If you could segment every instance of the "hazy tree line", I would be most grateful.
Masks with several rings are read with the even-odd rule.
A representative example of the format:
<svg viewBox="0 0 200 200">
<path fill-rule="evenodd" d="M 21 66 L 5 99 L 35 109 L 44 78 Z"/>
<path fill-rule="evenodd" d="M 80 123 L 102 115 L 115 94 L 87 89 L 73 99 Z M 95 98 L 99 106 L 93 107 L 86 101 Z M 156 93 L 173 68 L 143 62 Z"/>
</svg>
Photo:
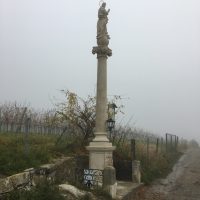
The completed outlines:
<svg viewBox="0 0 200 200">
<path fill-rule="evenodd" d="M 81 98 L 76 94 L 67 90 L 63 92 L 66 101 L 57 103 L 53 109 L 47 110 L 37 110 L 32 108 L 28 105 L 24 105 L 16 102 L 8 102 L 0 104 L 0 126 L 16 127 L 10 130 L 15 132 L 19 131 L 21 126 L 25 124 L 27 119 L 30 119 L 29 123 L 33 126 L 41 126 L 45 127 L 49 130 L 57 128 L 59 134 L 64 135 L 68 133 L 81 136 L 84 142 L 88 142 L 93 138 L 95 129 L 95 108 L 96 100 L 94 96 L 89 96 L 85 98 Z M 123 125 L 116 124 L 115 129 L 110 133 L 107 134 L 111 141 L 117 144 L 122 144 L 129 140 L 133 138 L 145 141 L 147 137 L 150 138 L 150 141 L 154 142 L 158 136 L 142 129 L 140 129 Z M 119 112 L 123 113 L 123 107 L 120 96 L 114 96 L 111 102 L 115 102 L 118 107 L 116 111 L 116 116 Z"/>
<path fill-rule="evenodd" d="M 40 111 L 30 107 L 30 106 L 21 104 L 16 102 L 6 102 L 2 104 L 0 104 L 0 123 L 1 129 L 8 129 L 13 132 L 18 132 L 20 131 L 22 126 L 24 126 L 27 121 L 28 118 L 29 120 L 29 125 L 34 126 L 55 127 L 61 127 L 62 123 L 56 113 L 56 109 L 46 110 L 42 110 Z"/>
<path fill-rule="evenodd" d="M 42 123 L 47 124 L 52 123 L 56 123 L 55 111 L 54 110 L 42 111 L 37 111 L 32 108 L 31 108 L 26 105 L 22 105 L 16 102 L 7 102 L 5 103 L 0 105 L 0 116 L 1 122 L 10 123 L 20 123 L 21 121 L 23 122 L 27 117 L 31 117 L 32 122 L 35 123 Z"/>
</svg>

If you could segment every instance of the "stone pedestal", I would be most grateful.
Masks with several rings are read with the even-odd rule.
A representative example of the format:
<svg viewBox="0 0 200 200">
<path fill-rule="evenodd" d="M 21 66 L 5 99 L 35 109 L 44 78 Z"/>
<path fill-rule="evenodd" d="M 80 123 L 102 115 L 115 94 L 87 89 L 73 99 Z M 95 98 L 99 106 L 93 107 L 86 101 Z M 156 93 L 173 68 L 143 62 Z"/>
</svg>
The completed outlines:
<svg viewBox="0 0 200 200">
<path fill-rule="evenodd" d="M 132 181 L 135 183 L 141 183 L 141 174 L 140 165 L 140 161 L 136 160 L 135 160 L 133 161 L 132 162 Z"/>
<path fill-rule="evenodd" d="M 107 166 L 104 170 L 103 177 L 103 189 L 110 194 L 112 198 L 116 198 L 117 183 L 116 180 L 116 173 L 115 168 L 111 166 Z"/>
<path fill-rule="evenodd" d="M 91 142 L 87 149 L 89 152 L 89 168 L 93 169 L 97 169 L 104 170 L 105 167 L 109 166 L 113 166 L 113 157 L 112 155 L 113 151 L 115 148 L 116 147 L 112 146 L 112 143 L 106 142 L 101 143 L 95 142 Z"/>
</svg>

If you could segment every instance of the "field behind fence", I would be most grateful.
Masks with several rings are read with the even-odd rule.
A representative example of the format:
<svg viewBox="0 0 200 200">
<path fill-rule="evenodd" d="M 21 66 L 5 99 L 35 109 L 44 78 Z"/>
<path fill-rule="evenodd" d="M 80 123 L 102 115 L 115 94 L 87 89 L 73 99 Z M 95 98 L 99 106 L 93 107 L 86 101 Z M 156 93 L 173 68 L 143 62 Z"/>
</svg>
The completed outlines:
<svg viewBox="0 0 200 200">
<path fill-rule="evenodd" d="M 13 122 L 11 123 L 4 122 L 0 122 L 0 133 L 28 133 L 45 134 L 61 134 L 66 127 L 64 126 L 49 125 L 42 123 L 31 123 L 31 122 L 28 117 L 24 122 L 20 123 Z"/>
<path fill-rule="evenodd" d="M 159 153 L 172 152 L 177 152 L 178 150 L 179 138 L 178 136 L 167 133 L 166 133 L 164 137 L 156 137 L 155 135 L 141 134 L 135 134 L 133 133 L 132 135 L 125 138 L 126 142 L 125 143 L 121 141 L 120 140 L 120 144 L 122 143 L 123 144 L 123 148 L 133 160 L 139 158 L 144 157 L 148 160 L 150 160 L 152 155 L 155 155 Z M 10 122 L 0 121 L 0 133 L 10 133 L 39 134 L 43 135 L 47 134 L 51 134 L 56 136 L 60 136 L 65 133 L 65 136 L 73 137 L 73 134 L 76 135 L 75 132 L 76 132 L 72 127 L 68 126 L 60 125 L 56 125 L 40 123 L 32 123 L 30 118 L 26 118 L 23 122 L 18 123 L 14 122 Z M 118 146 L 118 142 L 114 142 L 114 145 Z"/>
</svg>

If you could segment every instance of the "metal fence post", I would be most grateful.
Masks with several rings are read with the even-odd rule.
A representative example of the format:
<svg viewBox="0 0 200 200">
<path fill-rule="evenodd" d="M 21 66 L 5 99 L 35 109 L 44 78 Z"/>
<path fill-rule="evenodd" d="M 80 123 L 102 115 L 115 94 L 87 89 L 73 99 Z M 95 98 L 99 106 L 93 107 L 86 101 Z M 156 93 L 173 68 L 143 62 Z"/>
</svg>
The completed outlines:
<svg viewBox="0 0 200 200">
<path fill-rule="evenodd" d="M 177 135 L 177 148 L 178 150 L 179 141 L 179 137 Z"/>
<path fill-rule="evenodd" d="M 170 135 L 170 151 L 173 151 L 173 146 L 172 135 Z"/>
<path fill-rule="evenodd" d="M 2 127 L 1 129 L 2 126 L 2 111 L 0 107 L 0 134 L 2 130 Z"/>
<path fill-rule="evenodd" d="M 159 138 L 157 138 L 156 143 L 156 153 L 158 153 L 159 143 Z"/>
<path fill-rule="evenodd" d="M 163 138 L 161 138 L 161 146 L 160 149 L 161 147 L 161 152 L 163 152 Z"/>
<path fill-rule="evenodd" d="M 136 152 L 135 143 L 135 139 L 131 139 L 131 153 L 132 157 L 131 155 L 133 161 L 136 160 Z"/>
<path fill-rule="evenodd" d="M 9 123 L 7 117 L 6 120 L 6 132 L 9 132 Z"/>
<path fill-rule="evenodd" d="M 149 159 L 149 138 L 147 136 L 147 150 L 146 148 L 147 152 L 147 165 L 148 167 Z"/>
<path fill-rule="evenodd" d="M 25 155 L 28 157 L 30 149 L 29 146 L 29 134 L 30 126 L 31 118 L 26 118 L 25 123 Z"/>
<path fill-rule="evenodd" d="M 175 140 L 176 138 L 175 143 L 175 148 L 177 152 L 178 150 L 178 139 L 179 139 L 177 135 L 176 137 Z"/>
</svg>

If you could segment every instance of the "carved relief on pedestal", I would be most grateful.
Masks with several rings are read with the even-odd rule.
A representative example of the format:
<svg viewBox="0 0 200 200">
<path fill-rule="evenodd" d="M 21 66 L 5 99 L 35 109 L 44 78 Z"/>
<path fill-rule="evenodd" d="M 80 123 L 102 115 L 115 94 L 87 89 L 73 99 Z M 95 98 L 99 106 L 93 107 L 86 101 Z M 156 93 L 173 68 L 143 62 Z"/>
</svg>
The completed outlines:
<svg viewBox="0 0 200 200">
<path fill-rule="evenodd" d="M 112 152 L 106 152 L 105 155 L 105 166 L 113 166 L 113 159 Z"/>
</svg>

